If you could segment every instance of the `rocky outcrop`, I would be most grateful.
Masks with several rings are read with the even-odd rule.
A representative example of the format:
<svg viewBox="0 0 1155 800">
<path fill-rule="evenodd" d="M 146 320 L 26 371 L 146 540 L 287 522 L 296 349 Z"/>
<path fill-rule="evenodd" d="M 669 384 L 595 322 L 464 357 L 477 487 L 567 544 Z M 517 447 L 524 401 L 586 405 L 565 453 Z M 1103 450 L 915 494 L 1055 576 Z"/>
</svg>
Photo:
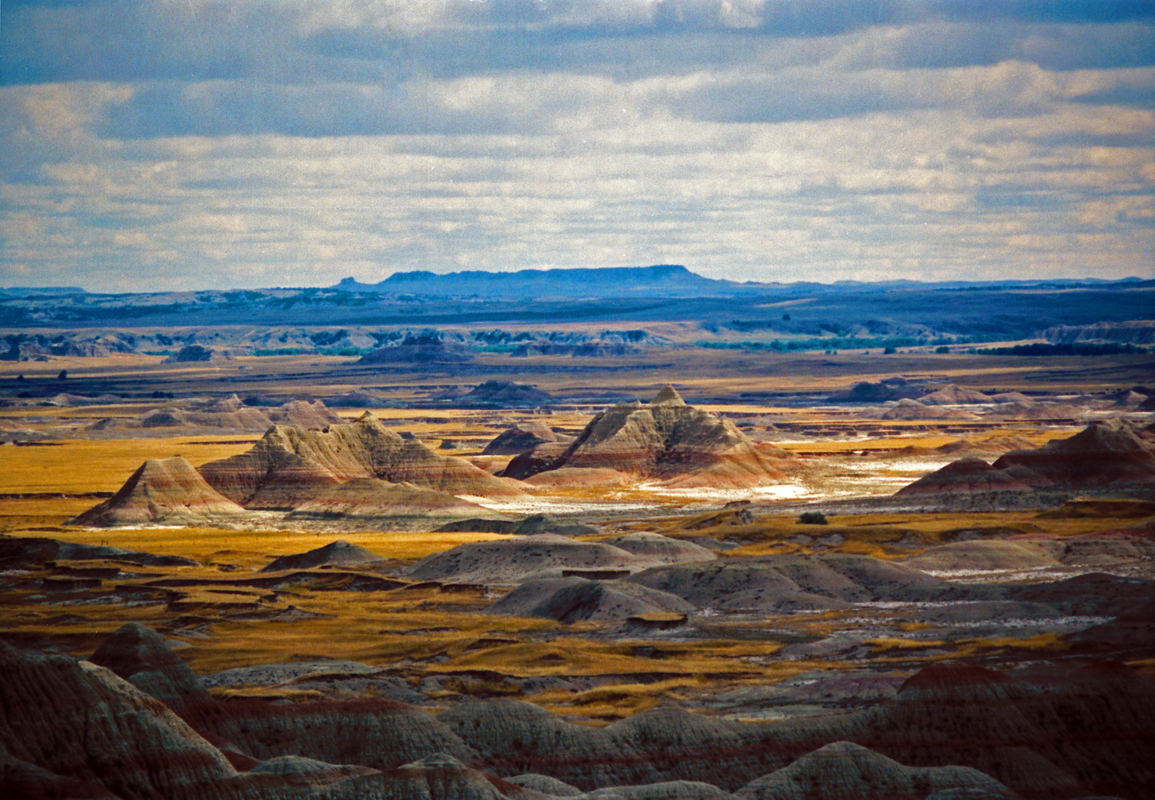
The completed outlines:
<svg viewBox="0 0 1155 800">
<path fill-rule="evenodd" d="M 909 398 L 903 398 L 880 415 L 880 419 L 889 420 L 949 419 L 977 419 L 976 415 L 958 408 L 945 407 L 941 404 L 929 404 Z"/>
<path fill-rule="evenodd" d="M 486 445 L 482 452 L 483 455 L 515 455 L 532 449 L 540 444 L 559 441 L 556 434 L 546 423 L 530 421 L 515 424 L 510 426 Z"/>
<path fill-rule="evenodd" d="M 532 536 L 513 536 L 509 538 L 484 542 L 468 543 L 425 558 L 410 568 L 409 573 L 414 579 L 508 585 L 530 577 L 560 576 L 566 570 L 633 572 L 654 563 L 612 546 L 595 542 L 581 542 L 554 534 L 539 534 Z"/>
<path fill-rule="evenodd" d="M 756 447 L 733 423 L 687 405 L 672 386 L 666 386 L 648 404 L 630 403 L 619 404 L 597 415 L 555 461 L 544 465 L 511 462 L 505 474 L 522 478 L 550 469 L 579 467 L 609 469 L 678 486 L 709 486 L 713 488 L 742 488 L 780 480 L 782 475 L 774 460 Z"/>
<path fill-rule="evenodd" d="M 98 527 L 166 522 L 190 523 L 243 517 L 246 513 L 244 509 L 212 488 L 198 472 L 184 459 L 178 456 L 163 460 L 151 459 L 145 462 L 113 496 L 71 520 L 68 524 Z"/>
<path fill-rule="evenodd" d="M 194 800 L 201 798 L 257 797 L 225 756 L 163 704 L 102 667 L 63 656 L 48 656 L 18 651 L 0 641 L 0 750 L 9 764 L 17 761 L 25 781 L 32 780 L 39 769 L 63 780 L 50 782 L 84 789 L 80 796 L 157 797 Z"/>
<path fill-rule="evenodd" d="M 967 457 L 949 464 L 921 478 L 896 492 L 895 497 L 948 497 L 958 499 L 973 498 L 977 495 L 985 496 L 993 494 L 1015 493 L 1020 494 L 1033 492 L 1032 487 L 976 457 Z"/>
<path fill-rule="evenodd" d="M 390 770 L 427 757 L 444 753 L 466 762 L 476 761 L 476 753 L 445 725 L 424 711 L 401 703 L 380 699 L 365 699 L 346 702 L 320 702 L 291 705 L 280 705 L 254 700 L 241 700 L 205 705 L 189 712 L 187 718 L 192 725 L 214 741 L 226 742 L 239 753 L 257 760 L 289 755 L 304 757 L 333 764 L 356 764 L 380 770 Z"/>
<path fill-rule="evenodd" d="M 519 384 L 508 381 L 491 380 L 478 385 L 455 400 L 457 406 L 467 408 L 533 408 L 550 403 L 553 398 L 549 393 L 530 385 Z"/>
<path fill-rule="evenodd" d="M 90 545 L 37 537 L 12 537 L 0 536 L 0 566 L 18 568 L 58 561 L 91 561 L 95 560 L 121 562 L 141 566 L 157 567 L 196 566 L 197 561 L 179 556 L 165 556 L 129 550 L 109 545 Z"/>
<path fill-rule="evenodd" d="M 383 561 L 382 557 L 348 542 L 339 540 L 303 553 L 284 556 L 275 559 L 263 568 L 261 572 L 274 572 L 288 570 L 309 569 L 324 566 L 356 566 Z"/>
<path fill-rule="evenodd" d="M 489 608 L 488 613 L 499 615 L 537 617 L 551 619 L 567 624 L 578 622 L 621 622 L 633 616 L 664 613 L 684 614 L 694 611 L 696 607 L 678 597 L 637 584 L 618 580 L 596 581 L 575 577 L 527 580 Z"/>
<path fill-rule="evenodd" d="M 358 364 L 373 365 L 448 364 L 464 363 L 475 359 L 471 349 L 459 342 L 448 340 L 438 331 L 424 331 L 417 334 L 407 333 L 401 341 L 372 351 L 358 360 Z"/>
<path fill-rule="evenodd" d="M 207 481 L 222 494 L 248 508 L 292 509 L 336 484 L 359 478 L 376 478 L 395 483 L 407 483 L 455 495 L 516 496 L 522 492 L 516 483 L 496 477 L 460 458 L 441 456 L 415 440 L 408 440 L 386 428 L 367 412 L 355 422 L 318 431 L 282 426 L 272 427 L 259 442 L 246 453 L 202 466 L 200 471 Z"/>
<path fill-rule="evenodd" d="M 844 607 L 852 602 L 873 601 L 895 601 L 918 602 L 939 599 L 962 599 L 966 591 L 916 569 L 863 556 L 832 555 L 823 557 L 803 556 L 772 556 L 755 563 L 699 563 L 653 567 L 630 577 L 630 581 L 678 596 L 700 608 L 736 611 L 780 612 Z"/>
<path fill-rule="evenodd" d="M 952 383 L 938 390 L 918 397 L 917 400 L 924 405 L 960 405 L 991 404 L 995 402 L 989 395 L 977 390 L 963 388 Z"/>
<path fill-rule="evenodd" d="M 104 640 L 89 659 L 91 663 L 107 668 L 145 693 L 157 699 L 179 714 L 192 707 L 211 702 L 211 697 L 197 676 L 166 644 L 161 636 L 149 627 L 135 622 L 126 624 Z"/>
<path fill-rule="evenodd" d="M 1051 442 L 1037 449 L 1011 451 L 1000 457 L 993 465 L 995 469 L 1013 472 L 1018 479 L 1035 486 L 1086 487 L 1101 487 L 1155 483 L 1155 444 L 1141 431 L 1123 421 L 1096 422 L 1071 438 Z"/>
</svg>

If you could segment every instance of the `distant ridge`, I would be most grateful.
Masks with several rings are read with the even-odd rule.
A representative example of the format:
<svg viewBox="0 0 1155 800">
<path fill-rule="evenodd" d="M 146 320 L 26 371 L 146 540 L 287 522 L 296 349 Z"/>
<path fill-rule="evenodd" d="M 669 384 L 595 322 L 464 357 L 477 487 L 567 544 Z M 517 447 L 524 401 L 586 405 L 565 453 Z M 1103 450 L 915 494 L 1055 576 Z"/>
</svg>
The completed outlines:
<svg viewBox="0 0 1155 800">
<path fill-rule="evenodd" d="M 399 272 L 376 284 L 361 283 L 352 278 L 344 278 L 335 288 L 347 291 L 370 291 L 392 294 L 474 295 L 489 297 L 602 297 L 626 294 L 636 296 L 672 296 L 729 295 L 746 291 L 741 284 L 701 277 L 681 265 L 662 264 L 642 267 L 557 269 L 508 272 L 463 271 L 441 275 L 426 271 Z"/>
</svg>

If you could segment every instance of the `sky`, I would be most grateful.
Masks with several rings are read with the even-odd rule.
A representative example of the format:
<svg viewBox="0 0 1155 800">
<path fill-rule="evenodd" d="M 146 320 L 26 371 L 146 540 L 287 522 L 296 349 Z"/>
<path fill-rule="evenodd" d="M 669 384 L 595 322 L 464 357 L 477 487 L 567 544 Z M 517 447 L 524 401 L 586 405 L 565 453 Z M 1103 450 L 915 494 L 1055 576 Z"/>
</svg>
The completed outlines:
<svg viewBox="0 0 1155 800">
<path fill-rule="evenodd" d="M 0 8 L 0 287 L 74 285 L 100 292 L 332 285 L 345 276 L 376 283 L 395 272 L 605 267 L 676 263 L 708 277 L 745 281 L 916 280 L 1155 277 L 1155 0 L 151 0 L 4 0 Z"/>
</svg>

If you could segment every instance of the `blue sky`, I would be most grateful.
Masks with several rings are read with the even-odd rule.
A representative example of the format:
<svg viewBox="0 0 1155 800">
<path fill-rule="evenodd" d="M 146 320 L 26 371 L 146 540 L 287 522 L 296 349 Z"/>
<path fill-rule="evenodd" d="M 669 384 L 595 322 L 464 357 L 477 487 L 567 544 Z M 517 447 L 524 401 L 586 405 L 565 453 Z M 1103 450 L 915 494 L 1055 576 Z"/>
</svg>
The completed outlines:
<svg viewBox="0 0 1155 800">
<path fill-rule="evenodd" d="M 6 1 L 0 7 L 0 286 L 68 284 L 104 292 L 329 285 L 348 275 L 373 283 L 396 271 L 618 266 L 677 262 L 710 277 L 760 281 L 1155 276 L 1155 2 L 664 0 L 100 0 Z"/>
</svg>

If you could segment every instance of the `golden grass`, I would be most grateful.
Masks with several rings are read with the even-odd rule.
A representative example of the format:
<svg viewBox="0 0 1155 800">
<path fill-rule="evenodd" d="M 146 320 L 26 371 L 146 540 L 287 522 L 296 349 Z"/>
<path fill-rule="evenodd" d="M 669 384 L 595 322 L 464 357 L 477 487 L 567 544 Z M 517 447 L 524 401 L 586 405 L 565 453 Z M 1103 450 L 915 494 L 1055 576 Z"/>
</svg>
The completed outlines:
<svg viewBox="0 0 1155 800">
<path fill-rule="evenodd" d="M 94 441 L 90 440 L 65 440 L 47 445 L 20 447 L 0 447 L 0 494 L 58 492 L 67 494 L 116 491 L 146 459 L 165 458 L 181 455 L 194 466 L 243 452 L 251 446 L 252 436 L 198 436 L 189 437 Z"/>
<path fill-rule="evenodd" d="M 544 692 L 530 696 L 527 700 L 558 715 L 578 714 L 591 719 L 611 722 L 646 711 L 673 700 L 685 699 L 686 695 L 682 690 L 699 688 L 707 684 L 705 680 L 692 678 L 680 678 L 650 683 L 628 683 L 614 684 L 576 693 L 557 691 Z"/>
</svg>

